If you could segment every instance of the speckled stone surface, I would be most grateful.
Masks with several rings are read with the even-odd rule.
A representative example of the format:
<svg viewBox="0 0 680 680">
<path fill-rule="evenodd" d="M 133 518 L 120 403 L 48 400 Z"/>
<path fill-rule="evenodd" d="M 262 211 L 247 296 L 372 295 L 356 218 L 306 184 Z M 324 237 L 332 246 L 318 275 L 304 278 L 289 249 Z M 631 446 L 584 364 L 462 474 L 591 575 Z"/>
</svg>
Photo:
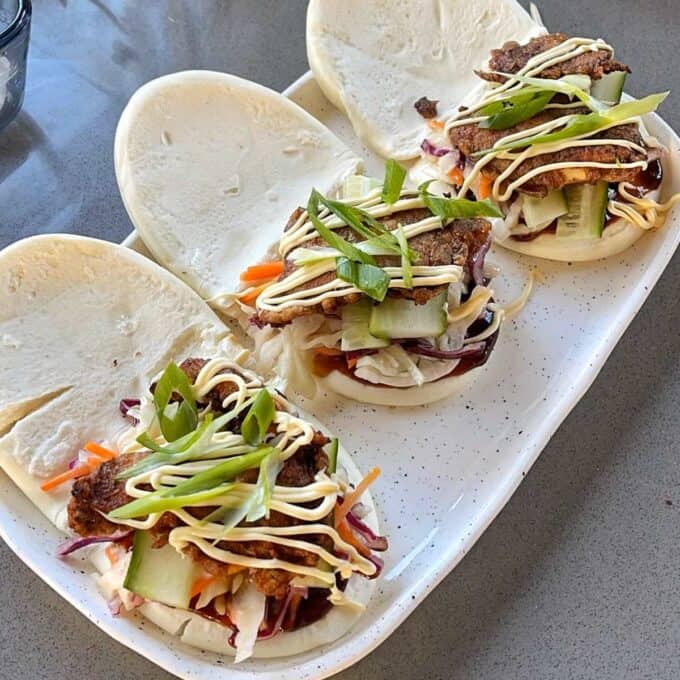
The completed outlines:
<svg viewBox="0 0 680 680">
<path fill-rule="evenodd" d="M 680 259 L 677 255 L 588 393 L 564 423 L 508 505 L 461 564 L 386 643 L 340 678 L 518 678 L 669 679 L 680 677 L 680 485 L 678 405 L 680 401 L 680 309 L 676 292 L 680 284 Z M 170 2 L 138 2 L 36 1 L 25 112 L 0 138 L 0 246 L 32 233 L 67 230 L 120 241 L 130 230 L 113 178 L 112 134 L 128 95 L 143 81 L 165 72 L 193 67 L 227 70 L 280 90 L 306 69 L 304 46 L 304 1 Z M 169 675 L 112 641 L 57 596 L 2 545 L 0 559 L 3 586 L 0 591 L 0 678 L 165 678 Z M 674 88 L 662 114 L 671 125 L 680 129 L 680 88 L 676 0 L 598 2 L 545 0 L 540 8 L 549 27 L 571 33 L 604 36 L 616 44 L 618 54 L 635 69 L 627 88 L 633 95 Z"/>
</svg>

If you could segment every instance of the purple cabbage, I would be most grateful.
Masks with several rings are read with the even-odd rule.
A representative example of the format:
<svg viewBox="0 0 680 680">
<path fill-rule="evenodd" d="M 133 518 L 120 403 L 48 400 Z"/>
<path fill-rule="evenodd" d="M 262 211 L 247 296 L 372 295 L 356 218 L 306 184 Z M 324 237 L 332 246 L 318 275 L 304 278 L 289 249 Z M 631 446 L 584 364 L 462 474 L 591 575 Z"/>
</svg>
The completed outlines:
<svg viewBox="0 0 680 680">
<path fill-rule="evenodd" d="M 348 523 L 351 527 L 354 534 L 358 536 L 364 545 L 371 550 L 384 551 L 388 549 L 388 543 L 385 537 L 376 535 L 368 526 L 355 515 L 353 511 L 349 511 L 346 516 Z"/>
<path fill-rule="evenodd" d="M 474 342 L 452 351 L 441 350 L 435 347 L 426 340 L 419 340 L 404 345 L 404 349 L 411 353 L 438 359 L 451 360 L 474 357 L 483 354 L 486 348 L 486 341 Z"/>
<path fill-rule="evenodd" d="M 78 537 L 69 540 L 61 544 L 57 551 L 58 557 L 63 558 L 78 550 L 97 543 L 114 542 L 118 542 L 126 538 L 132 534 L 132 530 L 114 532 L 112 535 L 100 536 Z"/>
<path fill-rule="evenodd" d="M 485 242 L 473 255 L 471 259 L 472 264 L 471 267 L 471 275 L 473 280 L 476 285 L 484 285 L 485 280 L 484 273 L 484 262 L 486 255 L 490 249 L 492 238 L 491 234 L 490 234 Z"/>
<path fill-rule="evenodd" d="M 132 398 L 126 398 L 119 401 L 119 409 L 123 417 L 127 419 L 132 425 L 136 425 L 139 421 L 135 418 L 131 416 L 128 416 L 128 413 L 131 408 L 139 406 L 142 402 L 138 399 Z"/>
<path fill-rule="evenodd" d="M 452 149 L 443 147 L 438 147 L 431 143 L 428 139 L 424 139 L 421 145 L 421 149 L 426 153 L 435 157 L 441 157 L 446 155 L 452 152 Z"/>
<path fill-rule="evenodd" d="M 280 632 L 286 615 L 292 601 L 294 595 L 301 595 L 305 600 L 308 596 L 308 588 L 301 586 L 290 586 L 286 598 L 274 620 L 267 622 L 264 628 L 258 631 L 257 640 L 260 641 L 270 639 Z"/>
</svg>

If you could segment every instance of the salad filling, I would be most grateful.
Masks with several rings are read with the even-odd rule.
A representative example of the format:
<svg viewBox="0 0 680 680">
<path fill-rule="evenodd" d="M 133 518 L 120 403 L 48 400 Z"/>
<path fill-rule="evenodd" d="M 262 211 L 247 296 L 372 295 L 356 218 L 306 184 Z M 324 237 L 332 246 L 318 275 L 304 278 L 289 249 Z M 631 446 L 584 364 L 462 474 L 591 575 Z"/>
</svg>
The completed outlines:
<svg viewBox="0 0 680 680">
<path fill-rule="evenodd" d="M 79 537 L 62 554 L 108 539 L 112 542 L 106 553 L 120 578 L 115 588 L 116 609 L 156 602 L 189 611 L 226 626 L 225 642 L 237 648 L 237 662 L 251 655 L 256 642 L 318 622 L 332 607 L 363 607 L 346 595 L 347 582 L 353 577 L 377 578 L 383 563 L 373 552 L 386 550 L 388 542 L 365 525 L 361 496 L 380 471 L 373 470 L 353 488 L 338 461 L 338 444 L 299 416 L 284 396 L 264 385 L 255 375 L 229 360 L 190 358 L 178 366 L 171 363 L 142 399 L 121 402 L 121 411 L 134 425 L 126 429 L 113 448 L 88 443 L 83 460 L 74 461 L 75 478 L 68 507 L 68 525 Z M 43 485 L 47 492 L 65 480 Z"/>
</svg>

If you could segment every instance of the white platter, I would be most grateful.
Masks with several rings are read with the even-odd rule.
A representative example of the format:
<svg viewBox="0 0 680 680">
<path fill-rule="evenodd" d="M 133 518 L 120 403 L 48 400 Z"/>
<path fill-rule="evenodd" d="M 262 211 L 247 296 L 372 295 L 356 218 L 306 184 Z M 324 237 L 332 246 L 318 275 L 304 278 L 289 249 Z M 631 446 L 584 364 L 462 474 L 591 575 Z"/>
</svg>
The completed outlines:
<svg viewBox="0 0 680 680">
<path fill-rule="evenodd" d="M 399 409 L 365 406 L 328 396 L 302 405 L 338 434 L 363 470 L 378 464 L 384 472 L 373 492 L 390 545 L 384 575 L 367 612 L 348 635 L 331 645 L 297 657 L 275 661 L 250 661 L 235 667 L 225 658 L 192 649 L 138 619 L 112 618 L 88 576 L 76 567 L 51 557 L 62 537 L 16 489 L 3 473 L 0 477 L 0 533 L 15 553 L 49 585 L 115 639 L 182 678 L 256 678 L 264 680 L 319 679 L 340 671 L 370 652 L 398 627 L 440 580 L 453 569 L 503 507 L 554 432 L 594 380 L 619 339 L 650 292 L 680 242 L 680 217 L 675 209 L 663 230 L 647 235 L 623 255 L 592 264 L 549 263 L 526 258 L 496 248 L 492 256 L 504 271 L 494 284 L 500 300 L 508 301 L 520 291 L 530 268 L 536 267 L 545 275 L 525 311 L 515 320 L 507 323 L 487 366 L 462 377 L 458 396 L 428 407 Z M 382 163 L 358 145 L 345 118 L 326 101 L 309 73 L 294 83 L 285 93 L 323 122 L 366 159 L 369 172 L 382 174 Z M 680 190 L 680 141 L 658 116 L 649 116 L 645 123 L 672 152 L 666 166 L 666 194 Z M 143 245 L 132 235 L 125 244 L 143 251 Z"/>
</svg>

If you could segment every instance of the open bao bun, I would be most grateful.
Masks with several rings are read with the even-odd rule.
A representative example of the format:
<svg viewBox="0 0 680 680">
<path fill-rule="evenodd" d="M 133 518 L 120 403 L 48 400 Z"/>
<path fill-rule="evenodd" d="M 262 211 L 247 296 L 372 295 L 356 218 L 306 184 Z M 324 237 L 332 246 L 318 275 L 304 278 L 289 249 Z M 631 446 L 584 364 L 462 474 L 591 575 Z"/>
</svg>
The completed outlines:
<svg viewBox="0 0 680 680">
<path fill-rule="evenodd" d="M 332 192 L 360 166 L 360 160 L 324 126 L 289 99 L 263 86 L 227 74 L 207 71 L 187 71 L 161 77 L 144 85 L 132 96 L 119 121 L 115 139 L 115 169 L 121 195 L 133 224 L 157 261 L 191 285 L 205 300 L 236 290 L 239 273 L 263 256 L 280 235 L 283 225 L 295 207 L 306 202 L 313 185 L 323 192 Z"/>
<path fill-rule="evenodd" d="M 0 253 L 0 284 L 4 293 L 0 316 L 0 332 L 3 348 L 0 358 L 0 466 L 41 511 L 61 529 L 65 529 L 69 489 L 45 494 L 40 488 L 41 481 L 64 470 L 87 440 L 116 440 L 126 426 L 118 409 L 119 399 L 142 394 L 165 364 L 192 356 L 223 356 L 237 361 L 242 352 L 227 329 L 198 296 L 175 277 L 146 258 L 122 246 L 83 237 L 55 235 L 34 237 L 15 243 Z M 292 655 L 339 638 L 360 614 L 356 609 L 336 607 L 319 622 L 290 634 L 286 632 L 255 646 L 254 657 Z M 182 634 L 182 640 L 190 645 L 231 655 L 227 629 L 189 613 L 149 602 L 141 607 L 143 614 L 169 632 Z M 353 577 L 347 589 L 356 601 L 366 604 L 375 582 Z M 356 484 L 361 475 L 345 452 L 341 450 L 339 464 L 346 469 L 350 480 Z M 364 521 L 377 533 L 376 512 L 368 493 L 362 499 L 369 511 Z M 103 572 L 111 567 L 96 548 L 92 551 L 92 562 Z"/>
<path fill-rule="evenodd" d="M 515 0 L 449 0 L 443 3 L 432 0 L 374 0 L 311 0 L 308 7 L 306 40 L 309 64 L 319 85 L 329 100 L 347 115 L 361 141 L 381 156 L 405 160 L 418 157 L 424 131 L 423 120 L 414 108 L 414 103 L 423 96 L 439 102 L 439 116 L 446 116 L 481 88 L 473 71 L 487 62 L 490 50 L 509 40 L 527 40 L 541 33 L 542 29 Z"/>
</svg>

